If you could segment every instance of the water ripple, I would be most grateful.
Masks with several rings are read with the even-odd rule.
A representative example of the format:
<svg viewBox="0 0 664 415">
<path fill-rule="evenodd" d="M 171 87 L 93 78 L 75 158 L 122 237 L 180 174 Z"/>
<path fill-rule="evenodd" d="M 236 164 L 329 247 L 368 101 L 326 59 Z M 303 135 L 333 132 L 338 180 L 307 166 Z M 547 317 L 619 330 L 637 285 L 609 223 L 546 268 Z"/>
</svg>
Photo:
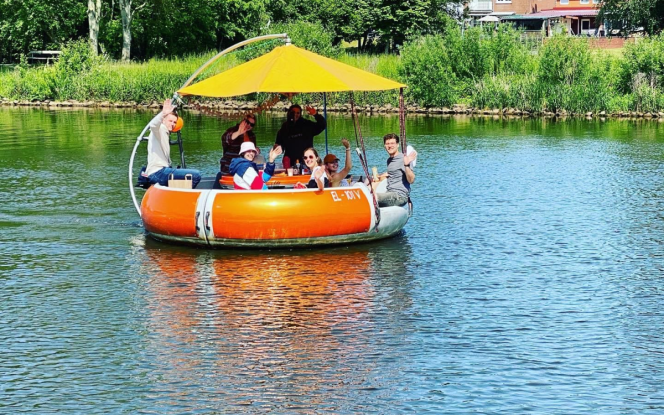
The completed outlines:
<svg viewBox="0 0 664 415">
<path fill-rule="evenodd" d="M 138 131 L 150 117 L 150 113 L 1 110 L 0 125 L 4 179 L 0 187 L 0 413 L 369 413 L 658 414 L 664 410 L 664 350 L 661 276 L 664 270 L 664 141 L 658 124 L 526 121 L 510 122 L 448 118 L 410 118 L 408 139 L 420 152 L 413 195 L 416 212 L 402 234 L 388 241 L 348 247 L 257 252 L 200 250 L 169 246 L 146 238 L 126 192 L 126 159 Z M 218 135 L 229 122 L 187 114 L 188 142 L 189 164 L 213 171 L 219 156 Z M 372 165 L 385 163 L 380 136 L 397 125 L 391 117 L 363 119 Z M 282 119 L 264 116 L 258 124 L 259 146 L 269 145 Z M 347 117 L 330 118 L 332 144 L 353 128 Z"/>
</svg>

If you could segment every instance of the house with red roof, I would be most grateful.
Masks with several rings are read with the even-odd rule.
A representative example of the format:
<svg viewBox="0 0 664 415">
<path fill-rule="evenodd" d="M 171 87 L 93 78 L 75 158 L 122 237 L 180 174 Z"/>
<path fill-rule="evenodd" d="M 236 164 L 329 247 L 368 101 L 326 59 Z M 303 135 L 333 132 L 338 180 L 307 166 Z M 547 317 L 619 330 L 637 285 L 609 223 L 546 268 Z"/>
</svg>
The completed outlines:
<svg viewBox="0 0 664 415">
<path fill-rule="evenodd" d="M 493 21 L 485 16 L 495 16 L 502 22 L 513 22 L 517 27 L 521 27 L 530 32 L 543 32 L 548 36 L 558 33 L 565 33 L 581 36 L 605 36 L 605 31 L 603 26 L 597 19 L 601 0 L 473 0 L 468 3 L 469 15 L 477 21 Z"/>
</svg>

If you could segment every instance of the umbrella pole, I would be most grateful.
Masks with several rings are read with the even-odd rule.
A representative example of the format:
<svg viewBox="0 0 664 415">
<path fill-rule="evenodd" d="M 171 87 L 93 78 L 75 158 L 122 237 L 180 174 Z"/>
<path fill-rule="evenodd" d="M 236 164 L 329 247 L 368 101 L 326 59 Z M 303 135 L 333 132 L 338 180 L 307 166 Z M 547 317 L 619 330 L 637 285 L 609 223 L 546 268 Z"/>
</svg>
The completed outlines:
<svg viewBox="0 0 664 415">
<path fill-rule="evenodd" d="M 327 124 L 327 107 L 326 92 L 323 92 L 323 115 Z M 328 129 L 326 126 L 325 131 L 325 143 L 326 155 L 329 154 L 328 143 Z"/>
</svg>

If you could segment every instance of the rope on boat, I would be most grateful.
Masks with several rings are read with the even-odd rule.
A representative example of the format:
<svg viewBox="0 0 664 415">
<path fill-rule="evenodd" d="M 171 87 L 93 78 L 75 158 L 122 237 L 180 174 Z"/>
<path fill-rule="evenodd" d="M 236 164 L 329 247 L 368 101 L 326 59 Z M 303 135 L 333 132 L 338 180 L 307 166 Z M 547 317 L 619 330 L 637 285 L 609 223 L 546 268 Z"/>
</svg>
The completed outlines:
<svg viewBox="0 0 664 415">
<path fill-rule="evenodd" d="M 404 101 L 403 86 L 399 92 L 399 121 L 402 152 L 404 156 L 407 155 L 407 144 L 405 122 L 405 105 Z M 413 204 L 409 195 L 408 200 L 408 205 L 409 217 L 412 216 L 413 210 Z"/>
<path fill-rule="evenodd" d="M 366 150 L 359 123 L 357 116 L 353 93 L 351 90 L 350 95 L 351 112 L 356 134 L 356 143 L 358 140 L 361 144 L 361 155 L 359 147 L 357 151 L 366 177 L 369 182 L 369 190 L 372 196 L 375 212 L 376 221 L 375 228 L 376 232 L 378 232 L 378 226 L 380 222 L 380 211 L 375 193 L 370 179 L 368 163 L 366 155 Z"/>
<path fill-rule="evenodd" d="M 405 124 L 405 106 L 404 101 L 403 86 L 399 91 L 399 119 L 400 133 L 402 152 L 405 156 L 407 153 L 407 144 Z"/>
</svg>

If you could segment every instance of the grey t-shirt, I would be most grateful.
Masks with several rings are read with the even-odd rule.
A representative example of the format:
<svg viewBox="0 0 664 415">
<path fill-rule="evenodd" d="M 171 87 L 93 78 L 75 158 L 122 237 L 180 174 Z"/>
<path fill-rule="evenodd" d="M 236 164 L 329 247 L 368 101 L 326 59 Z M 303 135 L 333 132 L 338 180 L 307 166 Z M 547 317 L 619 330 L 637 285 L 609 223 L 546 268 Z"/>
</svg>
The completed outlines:
<svg viewBox="0 0 664 415">
<path fill-rule="evenodd" d="M 387 158 L 387 192 L 395 192 L 405 196 L 409 196 L 410 188 L 410 184 L 407 180 L 403 160 L 404 155 L 399 152 L 396 156 Z"/>
</svg>

